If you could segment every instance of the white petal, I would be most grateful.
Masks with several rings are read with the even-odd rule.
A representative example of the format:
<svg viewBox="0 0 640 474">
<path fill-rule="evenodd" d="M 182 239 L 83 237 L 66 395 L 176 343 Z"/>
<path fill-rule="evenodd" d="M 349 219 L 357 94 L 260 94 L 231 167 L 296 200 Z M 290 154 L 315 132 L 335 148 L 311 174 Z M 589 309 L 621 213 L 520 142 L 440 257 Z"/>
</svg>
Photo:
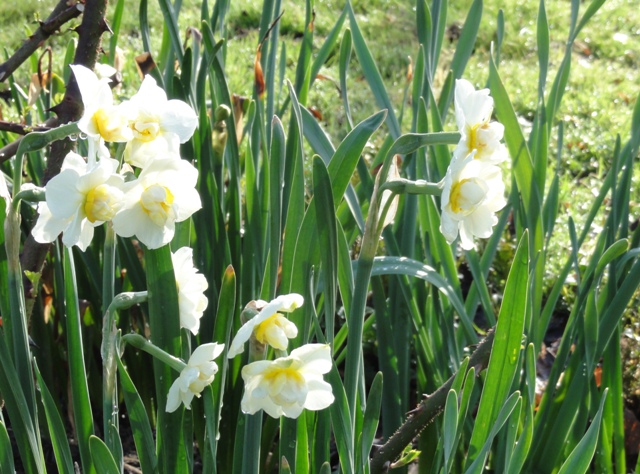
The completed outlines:
<svg viewBox="0 0 640 474">
<path fill-rule="evenodd" d="M 334 395 L 332 393 L 332 388 L 330 384 L 321 380 L 312 380 L 307 382 L 309 391 L 303 407 L 312 410 L 320 410 L 326 408 L 332 404 L 335 399 Z"/>
<path fill-rule="evenodd" d="M 259 323 L 258 319 L 261 313 L 260 313 L 248 321 L 239 329 L 231 343 L 229 349 L 227 356 L 230 359 L 243 352 L 244 352 L 244 345 L 250 338 L 257 323 Z"/>
<path fill-rule="evenodd" d="M 35 226 L 32 230 L 32 234 L 35 240 L 40 243 L 49 243 L 54 241 L 58 236 L 69 224 L 72 218 L 62 219 L 54 218 L 45 202 L 40 202 L 38 208 L 39 216 Z"/>
<path fill-rule="evenodd" d="M 281 305 L 277 311 L 278 312 L 291 312 L 298 308 L 302 306 L 304 302 L 303 296 L 295 293 L 290 293 L 292 294 L 287 294 L 278 296 L 275 301 L 276 301 Z"/>
<path fill-rule="evenodd" d="M 47 183 L 45 193 L 48 207 L 52 214 L 57 218 L 68 218 L 73 216 L 83 204 L 84 198 L 76 189 L 76 185 L 80 177 L 74 170 L 64 170 Z"/>
<path fill-rule="evenodd" d="M 458 234 L 459 222 L 453 219 L 452 218 L 449 212 L 443 212 L 441 216 L 440 231 L 443 235 L 449 244 L 450 244 L 457 238 Z"/>
<path fill-rule="evenodd" d="M 169 390 L 167 397 L 167 402 L 166 406 L 165 411 L 170 413 L 176 411 L 180 405 L 181 401 L 180 396 L 179 384 L 180 378 L 179 378 L 174 381 Z"/>
<path fill-rule="evenodd" d="M 188 365 L 195 366 L 211 361 L 216 358 L 221 354 L 224 349 L 224 344 L 212 343 L 207 343 L 199 346 L 195 349 L 190 358 Z"/>
<path fill-rule="evenodd" d="M 300 371 L 319 374 L 327 373 L 332 369 L 331 349 L 328 344 L 306 344 L 292 351 L 289 357 L 299 359 L 304 366 Z"/>
<path fill-rule="evenodd" d="M 180 100 L 169 100 L 160 118 L 161 128 L 166 131 L 174 133 L 178 136 L 180 143 L 184 143 L 193 135 L 194 131 L 198 124 L 198 118 L 193 109 L 187 104 Z"/>
<path fill-rule="evenodd" d="M 115 233 L 122 237 L 131 237 L 135 235 L 140 225 L 148 225 L 152 223 L 139 204 L 137 204 L 131 207 L 121 209 L 113 218 L 112 222 Z M 127 197 L 125 194 L 125 201 Z"/>
</svg>

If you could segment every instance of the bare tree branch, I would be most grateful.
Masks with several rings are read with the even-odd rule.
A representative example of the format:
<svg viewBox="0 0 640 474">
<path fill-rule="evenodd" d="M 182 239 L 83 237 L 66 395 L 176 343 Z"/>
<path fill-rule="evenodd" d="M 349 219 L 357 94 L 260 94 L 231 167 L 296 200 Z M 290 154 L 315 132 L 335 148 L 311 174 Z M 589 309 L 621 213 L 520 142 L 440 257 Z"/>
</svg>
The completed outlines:
<svg viewBox="0 0 640 474">
<path fill-rule="evenodd" d="M 80 3 L 75 3 L 69 7 L 68 0 L 61 0 L 51 14 L 40 26 L 36 32 L 24 42 L 12 56 L 4 63 L 0 64 L 0 82 L 6 80 L 22 63 L 28 59 L 30 55 L 38 49 L 45 40 L 59 29 L 63 25 L 72 19 L 80 16 L 85 6 Z M 88 0 L 88 3 L 92 0 Z"/>
<path fill-rule="evenodd" d="M 105 18 L 108 0 L 86 0 L 81 24 L 76 30 L 79 35 L 78 45 L 74 59 L 74 64 L 81 64 L 93 70 L 99 54 L 102 34 L 109 29 L 106 23 Z M 63 100 L 52 109 L 56 114 L 61 124 L 79 120 L 82 114 L 83 108 L 80 92 L 75 77 L 71 75 Z M 45 258 L 52 244 L 38 244 L 30 234 L 24 245 L 21 261 L 23 270 L 39 272 L 42 268 Z M 43 180 L 44 184 L 60 172 L 62 163 L 67 154 L 74 148 L 74 142 L 68 139 L 52 143 Z M 25 279 L 25 298 L 34 298 L 31 283 Z"/>
<path fill-rule="evenodd" d="M 433 393 L 423 400 L 404 423 L 374 455 L 370 464 L 371 474 L 381 474 L 387 472 L 392 461 L 398 458 L 404 449 L 427 425 L 431 423 L 444 408 L 447 396 L 455 377 L 455 373 L 450 379 Z M 470 358 L 469 367 L 476 367 L 476 377 L 487 366 L 494 338 L 494 330 L 492 329 L 478 346 Z"/>
<path fill-rule="evenodd" d="M 0 121 L 0 131 L 6 131 L 17 134 L 21 135 L 25 135 L 31 132 L 40 132 L 47 131 L 51 129 L 51 127 L 45 126 L 37 126 L 22 124 L 17 123 L 13 122 Z"/>
</svg>

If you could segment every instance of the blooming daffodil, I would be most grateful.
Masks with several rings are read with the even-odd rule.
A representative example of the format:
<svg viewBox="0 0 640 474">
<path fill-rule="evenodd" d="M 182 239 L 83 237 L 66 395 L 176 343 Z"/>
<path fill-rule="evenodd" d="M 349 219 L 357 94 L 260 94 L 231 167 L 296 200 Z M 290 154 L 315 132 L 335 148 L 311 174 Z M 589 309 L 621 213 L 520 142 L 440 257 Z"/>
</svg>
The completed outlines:
<svg viewBox="0 0 640 474">
<path fill-rule="evenodd" d="M 198 117 L 190 106 L 181 100 L 168 100 L 165 91 L 159 87 L 151 76 L 146 76 L 138 91 L 129 101 L 122 104 L 126 108 L 129 119 L 129 126 L 133 136 L 132 140 L 127 143 L 124 156 L 125 160 L 134 166 L 143 167 L 160 152 L 167 151 L 178 153 L 180 143 L 186 142 L 192 135 L 198 123 Z"/>
<path fill-rule="evenodd" d="M 78 128 L 91 139 L 96 140 L 102 139 L 108 142 L 127 142 L 133 138 L 133 134 L 128 125 L 128 119 L 123 108 L 113 104 L 113 95 L 107 78 L 99 79 L 93 71 L 81 65 L 70 65 L 75 77 L 80 91 L 84 108 L 84 112 L 78 123 Z"/>
<path fill-rule="evenodd" d="M 475 159 L 489 163 L 496 164 L 505 161 L 508 156 L 506 148 L 500 141 L 504 135 L 504 126 L 498 122 L 490 122 L 494 102 L 488 89 L 475 90 L 473 86 L 468 80 L 458 79 L 455 86 L 455 109 L 457 125 L 462 137 L 454 151 L 454 159 L 464 159 L 475 149 Z"/>
<path fill-rule="evenodd" d="M 441 204 L 442 209 L 440 229 L 448 242 L 452 243 L 460 233 L 461 248 L 468 250 L 472 248 L 474 244 L 473 237 L 488 238 L 492 232 L 492 228 L 498 220 L 495 214 L 507 204 L 504 196 L 505 188 L 500 168 L 475 159 L 475 152 L 471 152 L 464 160 L 453 159 L 445 176 Z"/>
<path fill-rule="evenodd" d="M 165 154 L 155 159 L 142 171 L 137 179 L 125 184 L 124 208 L 113 218 L 114 232 L 123 237 L 130 237 L 135 235 L 137 239 L 151 249 L 158 248 L 170 242 L 175 232 L 175 222 L 184 221 L 201 208 L 201 200 L 195 188 L 199 172 L 190 163 L 170 154 Z"/>
<path fill-rule="evenodd" d="M 180 375 L 174 382 L 170 388 L 168 393 L 166 407 L 166 412 L 173 412 L 178 409 L 180 403 L 184 403 L 185 407 L 189 409 L 194 396 L 199 397 L 204 388 L 212 382 L 218 370 L 218 365 L 212 361 L 221 354 L 224 348 L 224 344 L 210 343 L 201 345 L 194 350 L 185 368 L 181 371 Z"/>
<path fill-rule="evenodd" d="M 178 294 L 180 322 L 181 327 L 188 329 L 195 335 L 198 333 L 201 317 L 208 304 L 208 300 L 204 293 L 208 286 L 205 276 L 198 272 L 193 263 L 193 250 L 188 247 L 182 247 L 172 254 L 172 261 L 178 289 Z"/>
<path fill-rule="evenodd" d="M 37 242 L 44 243 L 53 242 L 62 231 L 63 243 L 68 247 L 76 245 L 82 250 L 86 250 L 94 234 L 94 228 L 113 218 L 122 206 L 124 194 L 123 190 L 124 182 L 122 177 L 116 173 L 118 161 L 108 158 L 104 158 L 89 166 L 79 154 L 71 152 L 65 157 L 60 173 L 49 181 L 45 188 L 46 201 L 39 204 L 38 208 L 40 215 L 32 233 Z"/>
<path fill-rule="evenodd" d="M 285 312 L 292 312 L 303 304 L 304 300 L 301 295 L 293 293 L 280 296 L 268 303 L 261 300 L 257 301 L 260 312 L 248 321 L 239 329 L 229 348 L 228 358 L 232 358 L 244 351 L 244 344 L 254 335 L 257 341 L 262 344 L 268 344 L 279 350 L 287 350 L 288 340 L 297 336 L 298 331 L 296 326 L 280 313 Z"/>
<path fill-rule="evenodd" d="M 290 418 L 297 418 L 305 408 L 309 410 L 320 410 L 329 406 L 334 400 L 331 385 L 324 381 L 322 376 L 330 371 L 332 366 L 330 345 L 321 344 L 307 344 L 292 351 L 288 357 L 279 358 L 273 361 L 258 361 L 244 366 L 241 373 L 245 384 L 245 389 L 241 404 L 241 408 L 244 413 L 253 414 L 262 409 L 270 416 L 276 418 L 283 415 Z"/>
</svg>

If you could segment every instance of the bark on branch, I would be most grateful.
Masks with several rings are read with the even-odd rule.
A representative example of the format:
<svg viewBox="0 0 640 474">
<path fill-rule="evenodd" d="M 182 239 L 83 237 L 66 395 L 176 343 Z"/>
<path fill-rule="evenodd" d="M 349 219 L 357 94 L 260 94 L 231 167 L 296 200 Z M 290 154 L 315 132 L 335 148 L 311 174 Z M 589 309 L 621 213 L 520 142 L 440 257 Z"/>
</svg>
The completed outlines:
<svg viewBox="0 0 640 474">
<path fill-rule="evenodd" d="M 40 45 L 63 25 L 81 14 L 85 6 L 80 3 L 74 3 L 69 6 L 67 0 L 61 0 L 53 11 L 45 21 L 41 23 L 37 31 L 25 41 L 11 57 L 5 62 L 0 65 L 0 83 L 5 80 L 24 62 L 29 58 L 31 54 L 37 50 Z M 88 3 L 92 0 L 88 0 Z"/>
<path fill-rule="evenodd" d="M 105 19 L 108 0 L 86 0 L 81 24 L 76 30 L 80 36 L 73 63 L 83 65 L 91 69 L 95 66 L 100 48 L 102 34 L 108 29 Z M 72 73 L 63 99 L 61 103 L 52 108 L 61 124 L 79 120 L 83 110 L 82 100 L 76 80 Z M 52 244 L 38 244 L 30 234 L 25 242 L 21 261 L 23 270 L 38 272 L 42 270 L 43 263 Z M 44 185 L 53 177 L 59 173 L 63 161 L 66 156 L 74 148 L 74 142 L 68 139 L 52 143 L 43 181 Z M 31 283 L 25 279 L 25 298 L 33 298 Z M 66 0 L 62 0 L 61 3 L 66 3 Z"/>
<path fill-rule="evenodd" d="M 407 445 L 427 426 L 431 423 L 444 408 L 447 396 L 455 377 L 455 373 L 446 383 L 420 403 L 405 422 L 373 456 L 370 464 L 371 474 L 381 474 L 387 472 L 392 461 L 397 459 Z M 494 330 L 492 329 L 478 346 L 470 358 L 469 367 L 477 367 L 476 376 L 487 366 L 494 338 Z"/>
<path fill-rule="evenodd" d="M 40 132 L 47 131 L 51 129 L 51 127 L 45 126 L 36 126 L 21 124 L 13 122 L 0 121 L 0 131 L 6 131 L 17 134 L 21 135 L 25 135 L 31 132 Z"/>
</svg>

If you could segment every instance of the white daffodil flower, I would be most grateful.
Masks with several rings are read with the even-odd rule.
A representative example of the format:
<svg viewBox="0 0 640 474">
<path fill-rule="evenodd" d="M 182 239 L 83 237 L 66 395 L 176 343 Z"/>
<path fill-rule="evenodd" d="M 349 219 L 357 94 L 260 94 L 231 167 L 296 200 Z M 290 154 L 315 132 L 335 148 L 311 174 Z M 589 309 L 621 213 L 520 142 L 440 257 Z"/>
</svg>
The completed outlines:
<svg viewBox="0 0 640 474">
<path fill-rule="evenodd" d="M 454 159 L 464 159 L 475 149 L 475 159 L 489 163 L 496 164 L 504 161 L 509 157 L 505 145 L 500 142 L 504 135 L 504 126 L 497 122 L 490 122 L 494 103 L 488 88 L 476 91 L 470 82 L 462 79 L 457 79 L 455 89 L 455 109 L 457 126 L 461 134 L 461 139 L 454 151 Z"/>
<path fill-rule="evenodd" d="M 165 154 L 153 160 L 140 174 L 137 180 L 126 183 L 123 209 L 113 218 L 113 227 L 115 232 L 122 237 L 130 237 L 135 235 L 137 239 L 151 249 L 156 249 L 170 242 L 175 232 L 175 222 L 180 222 L 185 220 L 202 207 L 199 195 L 195 188 L 199 172 L 189 163 L 175 156 Z"/>
<path fill-rule="evenodd" d="M 133 135 L 133 139 L 127 143 L 124 156 L 125 160 L 134 166 L 143 168 L 160 152 L 179 152 L 179 144 L 187 141 L 192 135 L 198 123 L 198 117 L 190 106 L 181 100 L 168 100 L 165 91 L 159 87 L 151 76 L 146 76 L 138 91 L 129 101 L 122 104 L 127 110 L 129 117 L 129 125 Z"/>
<path fill-rule="evenodd" d="M 75 77 L 80 91 L 84 108 L 84 112 L 78 123 L 78 128 L 90 138 L 97 141 L 101 138 L 107 142 L 127 142 L 133 138 L 133 134 L 128 125 L 129 121 L 122 107 L 113 105 L 113 97 L 108 78 L 99 79 L 93 71 L 81 65 L 70 65 Z"/>
<path fill-rule="evenodd" d="M 225 344 L 211 343 L 201 345 L 194 350 L 185 368 L 181 371 L 180 375 L 174 382 L 170 388 L 167 397 L 166 412 L 173 412 L 178 409 L 180 403 L 184 403 L 185 407 L 189 409 L 194 396 L 199 398 L 204 388 L 214 380 L 215 375 L 218 371 L 218 366 L 213 360 L 217 358 L 222 352 Z"/>
<path fill-rule="evenodd" d="M 277 349 L 285 351 L 288 345 L 288 340 L 297 336 L 298 330 L 296 326 L 280 313 L 285 312 L 291 312 L 303 305 L 304 301 L 303 296 L 293 293 L 292 294 L 282 295 L 268 303 L 260 300 L 256 302 L 262 307 L 261 311 L 255 316 L 245 323 L 238 331 L 230 346 L 228 354 L 228 358 L 232 358 L 244 351 L 244 344 L 254 335 L 259 343 L 264 344 L 268 344 Z"/>
<path fill-rule="evenodd" d="M 60 173 L 49 181 L 45 188 L 46 202 L 40 203 L 38 207 L 40 215 L 32 233 L 37 242 L 44 243 L 53 242 L 62 231 L 63 243 L 69 247 L 76 245 L 83 251 L 87 248 L 93 236 L 94 228 L 113 218 L 122 206 L 124 194 L 123 190 L 124 182 L 122 177 L 116 173 L 118 162 L 107 157 L 89 166 L 80 155 L 70 152 L 65 158 Z"/>
<path fill-rule="evenodd" d="M 470 250 L 474 245 L 473 237 L 487 238 L 491 236 L 492 229 L 498 220 L 495 214 L 507 204 L 504 196 L 505 188 L 500 168 L 473 158 L 475 153 L 470 153 L 464 160 L 452 160 L 445 177 L 441 203 L 442 210 L 440 230 L 448 242 L 452 243 L 460 232 L 460 240 L 463 249 Z"/>
<path fill-rule="evenodd" d="M 204 293 L 208 286 L 207 280 L 204 275 L 200 274 L 193 264 L 193 252 L 191 248 L 187 247 L 183 247 L 171 255 L 178 289 L 180 325 L 190 331 L 195 335 L 198 333 L 201 317 L 208 304 L 208 300 Z"/>
<path fill-rule="evenodd" d="M 322 375 L 328 373 L 332 367 L 330 346 L 323 344 L 307 344 L 291 352 L 290 356 L 277 359 L 273 361 L 258 361 L 244 366 L 241 373 L 245 384 L 245 391 L 241 404 L 241 408 L 244 413 L 253 414 L 262 409 L 272 417 L 276 418 L 283 415 L 290 418 L 297 418 L 305 408 L 313 411 L 327 408 L 334 400 L 331 385 L 323 380 Z"/>
</svg>

